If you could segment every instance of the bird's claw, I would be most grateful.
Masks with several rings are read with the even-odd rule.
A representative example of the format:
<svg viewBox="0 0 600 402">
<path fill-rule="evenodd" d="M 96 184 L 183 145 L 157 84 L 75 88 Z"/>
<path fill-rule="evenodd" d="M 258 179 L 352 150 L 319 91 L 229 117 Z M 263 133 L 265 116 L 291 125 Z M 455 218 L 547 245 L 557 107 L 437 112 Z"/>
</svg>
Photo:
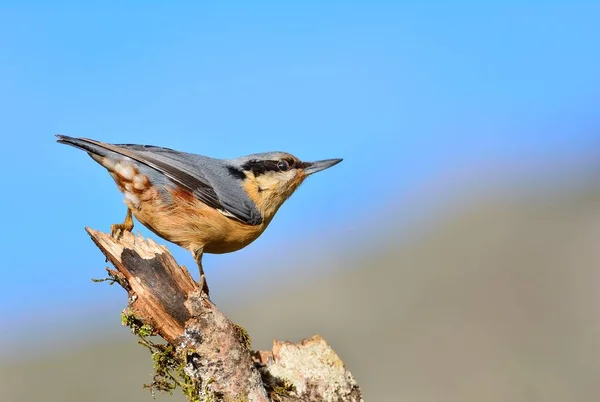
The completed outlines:
<svg viewBox="0 0 600 402">
<path fill-rule="evenodd" d="M 204 292 L 209 299 L 209 288 L 207 283 L 206 278 L 204 274 L 202 274 L 200 278 L 200 281 L 199 286 L 203 294 Z"/>
<path fill-rule="evenodd" d="M 198 248 L 192 252 L 199 269 L 200 277 L 199 287 L 200 287 L 202 293 L 205 293 L 208 298 L 209 296 L 209 289 L 204 272 L 202 263 L 203 249 L 204 248 Z"/>
<path fill-rule="evenodd" d="M 126 232 L 131 232 L 134 226 L 134 223 L 132 217 L 131 210 L 128 208 L 126 217 L 123 223 L 119 224 L 111 224 L 111 236 L 116 239 L 120 239 L 122 235 Z"/>
</svg>

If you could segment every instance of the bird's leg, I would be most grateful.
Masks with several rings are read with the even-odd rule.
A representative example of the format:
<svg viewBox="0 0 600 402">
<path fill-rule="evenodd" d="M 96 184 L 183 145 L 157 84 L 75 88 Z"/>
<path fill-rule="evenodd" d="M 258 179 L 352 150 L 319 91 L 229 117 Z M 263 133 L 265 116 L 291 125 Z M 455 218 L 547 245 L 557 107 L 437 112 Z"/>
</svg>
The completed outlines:
<svg viewBox="0 0 600 402">
<path fill-rule="evenodd" d="M 111 234 L 114 238 L 119 239 L 124 232 L 131 232 L 134 226 L 134 223 L 132 217 L 132 212 L 128 207 L 126 216 L 124 222 L 120 224 L 111 224 Z"/>
<path fill-rule="evenodd" d="M 209 294 L 209 290 L 208 286 L 204 272 L 202 262 L 203 251 L 203 247 L 197 249 L 193 252 L 194 258 L 198 266 L 200 274 L 200 281 L 199 285 L 201 290 L 208 296 Z"/>
</svg>

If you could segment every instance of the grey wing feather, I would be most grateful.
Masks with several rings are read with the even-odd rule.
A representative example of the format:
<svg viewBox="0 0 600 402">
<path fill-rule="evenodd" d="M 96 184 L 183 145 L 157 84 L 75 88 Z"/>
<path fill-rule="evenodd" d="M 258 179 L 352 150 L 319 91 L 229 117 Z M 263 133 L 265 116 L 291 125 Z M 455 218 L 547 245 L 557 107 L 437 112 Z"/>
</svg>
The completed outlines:
<svg viewBox="0 0 600 402">
<path fill-rule="evenodd" d="M 219 210 L 228 216 L 247 224 L 254 225 L 262 223 L 262 218 L 254 203 L 247 196 L 241 185 L 234 181 L 220 161 L 211 158 L 175 151 L 171 149 L 153 146 L 128 144 L 109 144 L 89 139 L 59 136 L 59 142 L 71 145 L 96 154 L 99 148 L 108 150 L 130 158 L 159 172 L 191 192 L 194 196 L 207 205 Z"/>
<path fill-rule="evenodd" d="M 218 209 L 226 215 L 251 225 L 262 224 L 262 218 L 256 206 L 249 198 L 238 181 L 231 176 L 224 162 L 203 156 L 184 153 L 165 148 L 150 146 L 128 145 L 119 145 L 128 149 L 139 150 L 148 159 L 160 165 L 160 171 L 184 186 L 189 190 L 199 199 L 214 208 Z"/>
</svg>

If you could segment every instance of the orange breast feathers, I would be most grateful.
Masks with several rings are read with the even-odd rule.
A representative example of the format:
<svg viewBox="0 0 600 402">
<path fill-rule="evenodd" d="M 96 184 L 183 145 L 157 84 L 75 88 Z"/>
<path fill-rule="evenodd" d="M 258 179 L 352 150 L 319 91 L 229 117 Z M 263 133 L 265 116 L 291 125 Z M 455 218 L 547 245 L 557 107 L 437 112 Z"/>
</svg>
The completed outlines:
<svg viewBox="0 0 600 402">
<path fill-rule="evenodd" d="M 135 163 L 128 163 L 124 161 L 113 163 L 103 158 L 102 164 L 107 168 L 114 179 L 119 189 L 123 192 L 126 203 L 131 210 L 136 219 L 158 235 L 167 240 L 188 249 L 193 252 L 201 247 L 207 253 L 226 253 L 238 250 L 253 242 L 266 229 L 266 223 L 258 225 L 249 225 L 225 216 L 217 210 L 206 205 L 187 190 L 175 185 L 168 188 L 168 195 L 152 184 L 146 175 L 141 173 Z"/>
</svg>

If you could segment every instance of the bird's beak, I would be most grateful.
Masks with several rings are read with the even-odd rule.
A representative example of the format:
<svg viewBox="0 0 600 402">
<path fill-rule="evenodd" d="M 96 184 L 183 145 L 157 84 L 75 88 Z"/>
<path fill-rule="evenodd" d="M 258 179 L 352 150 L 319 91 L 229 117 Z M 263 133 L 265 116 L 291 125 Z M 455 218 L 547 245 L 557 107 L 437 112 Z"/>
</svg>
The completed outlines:
<svg viewBox="0 0 600 402">
<path fill-rule="evenodd" d="M 306 162 L 305 165 L 304 172 L 308 175 L 324 170 L 337 164 L 343 160 L 341 159 L 330 159 L 326 160 L 312 162 Z"/>
</svg>

